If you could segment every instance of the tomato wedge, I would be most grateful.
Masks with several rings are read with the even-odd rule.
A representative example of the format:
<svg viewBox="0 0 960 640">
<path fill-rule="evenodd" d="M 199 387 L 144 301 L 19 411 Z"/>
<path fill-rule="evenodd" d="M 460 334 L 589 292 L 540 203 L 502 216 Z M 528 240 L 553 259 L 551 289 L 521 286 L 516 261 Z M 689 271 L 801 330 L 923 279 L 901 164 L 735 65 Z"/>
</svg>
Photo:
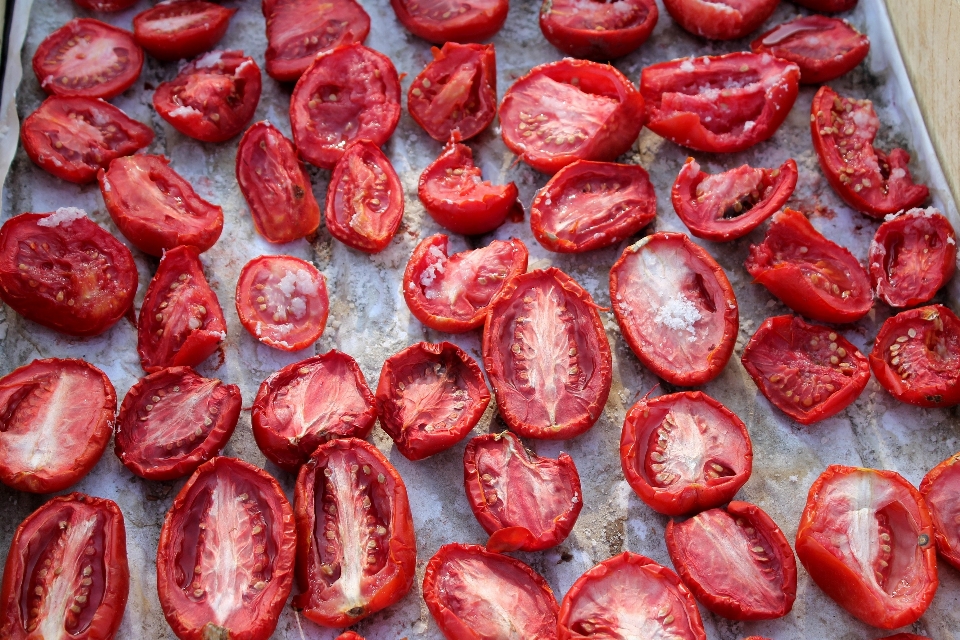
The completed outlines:
<svg viewBox="0 0 960 640">
<path fill-rule="evenodd" d="M 936 465 L 922 480 L 919 490 L 930 510 L 933 521 L 937 546 L 940 556 L 960 571 L 960 526 L 960 502 L 956 498 L 956 487 L 960 485 L 960 454 L 956 454 Z"/>
<path fill-rule="evenodd" d="M 399 21 L 409 32 L 430 42 L 442 45 L 447 42 L 479 42 L 493 37 L 504 24 L 509 10 L 509 0 L 389 0 Z"/>
<path fill-rule="evenodd" d="M 136 15 L 133 20 L 134 37 L 139 45 L 157 60 L 168 61 L 193 58 L 211 49 L 227 32 L 231 18 L 238 9 L 230 9 L 202 0 L 176 0 L 172 2 L 162 2 Z"/>
<path fill-rule="evenodd" d="M 858 0 L 793 0 L 794 3 L 812 10 L 817 11 L 831 13 L 846 11 L 855 7 Z"/>
<path fill-rule="evenodd" d="M 610 2 L 580 2 L 576 0 L 544 0 L 540 10 L 539 22 L 541 31 L 548 42 L 570 57 L 602 61 L 625 56 L 638 48 L 648 39 L 657 23 L 659 14 L 655 0 L 614 0 Z"/>
<path fill-rule="evenodd" d="M 764 33 L 751 43 L 753 53 L 767 53 L 798 64 L 801 73 L 800 80 L 803 84 L 821 84 L 842 76 L 860 64 L 868 56 L 870 45 L 869 38 L 859 32 L 844 20 L 818 15 L 810 15 L 786 22 Z"/>
<path fill-rule="evenodd" d="M 665 7 L 673 19 L 685 30 L 695 35 L 715 40 L 734 40 L 744 37 L 759 28 L 772 14 L 779 4 L 779 0 L 664 0 Z"/>
</svg>

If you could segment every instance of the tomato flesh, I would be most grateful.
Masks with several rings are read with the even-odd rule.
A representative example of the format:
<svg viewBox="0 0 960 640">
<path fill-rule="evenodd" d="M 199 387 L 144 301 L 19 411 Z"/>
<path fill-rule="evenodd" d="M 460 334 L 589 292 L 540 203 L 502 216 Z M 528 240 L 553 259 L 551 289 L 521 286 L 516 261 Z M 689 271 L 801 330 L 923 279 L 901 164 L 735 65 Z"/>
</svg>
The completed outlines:
<svg viewBox="0 0 960 640">
<path fill-rule="evenodd" d="M 793 0 L 794 3 L 812 10 L 822 12 L 833 13 L 847 11 L 853 8 L 857 5 L 858 0 Z"/>
<path fill-rule="evenodd" d="M 229 27 L 230 19 L 237 9 L 230 9 L 202 0 L 177 0 L 176 2 L 160 3 L 136 15 L 133 20 L 134 36 L 138 44 L 156 59 L 166 61 L 193 58 L 210 49 L 223 38 Z"/>
<path fill-rule="evenodd" d="M 586 2 L 575 0 L 544 0 L 540 10 L 539 22 L 541 31 L 548 42 L 564 53 L 575 58 L 603 61 L 624 56 L 635 50 L 648 39 L 657 23 L 660 13 L 654 0 L 594 0 Z"/>
<path fill-rule="evenodd" d="M 847 73 L 861 63 L 869 52 L 870 43 L 867 37 L 842 20 L 819 15 L 810 15 L 781 24 L 760 36 L 751 43 L 751 48 L 754 53 L 766 52 L 797 64 L 801 71 L 800 82 L 806 84 L 820 84 L 837 78 Z"/>
<path fill-rule="evenodd" d="M 112 12 L 121 11 L 128 8 L 134 4 L 136 0 L 73 0 L 77 5 L 83 8 L 91 11 Z"/>
<path fill-rule="evenodd" d="M 937 546 L 940 556 L 960 571 L 960 507 L 960 503 L 956 498 L 956 487 L 960 485 L 960 453 L 940 463 L 923 478 L 919 490 L 930 510 L 935 530 Z"/>
<path fill-rule="evenodd" d="M 487 40 L 496 34 L 504 24 L 509 10 L 509 0 L 390 0 L 397 18 L 408 31 L 428 41 L 441 45 L 448 42 L 466 43 Z"/>
<path fill-rule="evenodd" d="M 673 19 L 685 30 L 695 35 L 714 40 L 732 40 L 741 38 L 756 30 L 770 17 L 779 4 L 779 0 L 664 0 L 665 7 Z"/>
</svg>

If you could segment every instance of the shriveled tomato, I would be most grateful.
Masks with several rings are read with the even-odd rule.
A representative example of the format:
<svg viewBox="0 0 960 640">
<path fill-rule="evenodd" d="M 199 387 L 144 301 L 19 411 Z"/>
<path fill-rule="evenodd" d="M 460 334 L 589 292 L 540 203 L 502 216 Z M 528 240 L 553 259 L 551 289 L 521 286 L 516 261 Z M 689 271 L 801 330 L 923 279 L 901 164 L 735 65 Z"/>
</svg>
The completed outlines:
<svg viewBox="0 0 960 640">
<path fill-rule="evenodd" d="M 578 283 L 556 267 L 518 275 L 507 282 L 491 303 L 483 335 L 484 367 L 495 392 L 499 413 L 510 428 L 525 437 L 548 439 L 568 439 L 587 431 L 599 419 L 608 396 L 612 378 L 612 357 L 606 335 L 593 298 Z"/>
<path fill-rule="evenodd" d="M 583 60 L 566 59 L 535 67 L 511 86 L 501 102 L 499 113 L 503 140 L 508 148 L 536 170 L 552 174 L 577 160 L 612 161 L 631 147 L 644 124 L 644 100 L 631 82 L 612 66 Z"/>
<path fill-rule="evenodd" d="M 226 445 L 237 423 L 241 406 L 241 394 L 238 386 L 223 384 L 220 380 L 203 378 L 188 367 L 173 367 L 149 374 L 131 387 L 121 404 L 115 437 L 115 454 L 132 473 L 150 480 L 171 480 L 190 474 L 205 461 L 213 457 Z"/>
<path fill-rule="evenodd" d="M 640 46 L 648 39 L 657 23 L 659 14 L 655 0 L 622 0 L 581 2 L 577 0 L 544 0 L 540 10 L 539 22 L 541 31 L 548 42 L 569 56 L 594 60 L 608 60 L 629 54 Z"/>
<path fill-rule="evenodd" d="M 840 77 L 859 65 L 867 56 L 870 46 L 869 38 L 859 32 L 844 20 L 818 15 L 810 15 L 781 24 L 761 35 L 750 44 L 754 53 L 767 53 L 795 63 L 799 66 L 801 74 L 800 81 L 806 84 L 820 84 Z"/>
<path fill-rule="evenodd" d="M 685 30 L 695 35 L 716 40 L 732 40 L 742 38 L 759 28 L 772 14 L 779 4 L 779 0 L 664 0 L 665 7 L 673 19 Z"/>
<path fill-rule="evenodd" d="M 295 514 L 297 525 L 297 579 L 301 593 L 294 598 L 292 605 L 309 619 L 324 626 L 339 627 L 347 626 L 400 600 L 412 587 L 416 565 L 416 544 L 411 513 L 404 483 L 396 470 L 376 448 L 363 440 L 347 438 L 331 441 L 319 447 L 299 472 L 295 492 Z"/>
<path fill-rule="evenodd" d="M 893 629 L 914 623 L 924 612 L 935 594 L 938 584 L 933 526 L 929 510 L 918 491 L 897 472 L 831 465 L 818 478 L 811 487 L 798 529 L 795 547 L 799 559 L 816 584 L 839 605 L 864 623 L 884 629 Z"/>
<path fill-rule="evenodd" d="M 960 571 L 960 517 L 960 503 L 957 499 L 956 488 L 960 483 L 960 454 L 956 454 L 936 465 L 922 480 L 919 490 L 930 510 L 934 525 L 937 548 L 942 558 Z"/>
<path fill-rule="evenodd" d="M 89 219 L 81 209 L 66 207 L 46 214 L 25 213 L 7 220 L 0 229 L 0 298 L 23 317 L 69 335 L 88 336 L 100 334 L 117 322 L 132 306 L 138 283 L 137 270 L 131 252 L 104 229 Z"/>
<path fill-rule="evenodd" d="M 498 32 L 505 22 L 509 8 L 509 0 L 390 0 L 399 22 L 411 33 L 435 44 L 443 44 L 447 42 L 477 42 L 489 39 Z"/>
<path fill-rule="evenodd" d="M 790 158 L 777 169 L 755 168 L 745 164 L 737 168 L 713 175 L 702 172 L 696 160 L 690 157 L 681 169 L 671 191 L 672 204 L 676 213 L 694 236 L 717 242 L 723 242 L 743 237 L 783 207 L 794 191 L 798 178 L 797 164 Z"/>
<path fill-rule="evenodd" d="M 202 0 L 177 0 L 173 2 L 162 2 L 136 15 L 133 20 L 134 37 L 139 45 L 155 58 L 165 61 L 193 58 L 210 49 L 226 35 L 232 15 L 238 10 L 224 7 Z"/>
<path fill-rule="evenodd" d="M 529 253 L 522 241 L 514 238 L 508 241 L 495 240 L 485 247 L 448 255 L 448 235 L 438 234 L 422 240 L 415 249 L 406 267 L 403 280 L 403 294 L 410 312 L 426 326 L 439 331 L 459 333 L 483 326 L 487 316 L 488 305 L 509 279 L 526 271 Z"/>
<path fill-rule="evenodd" d="M 423 592 L 427 607 L 445 637 L 451 640 L 479 640 L 487 638 L 522 638 L 526 640 L 555 640 L 558 607 L 555 597 L 546 580 L 521 561 L 489 551 L 478 545 L 446 544 L 428 562 L 424 575 Z"/>
<path fill-rule="evenodd" d="M 791 0 L 796 4 L 817 11 L 831 13 L 846 11 L 851 9 L 856 6 L 858 0 Z"/>
<path fill-rule="evenodd" d="M 336 47 L 319 55 L 298 80 L 290 101 L 290 117 L 294 141 L 301 157 L 314 165 L 324 168 L 333 168 L 352 140 L 365 139 L 380 147 L 390 138 L 398 123 L 400 114 L 400 87 L 397 72 L 389 57 L 359 44 L 350 44 Z"/>
<path fill-rule="evenodd" d="M 677 144 L 704 152 L 732 152 L 741 151 L 771 137 L 785 120 L 797 97 L 800 71 L 796 64 L 764 54 L 732 53 L 726 55 L 684 58 L 652 65 L 642 70 L 639 90 L 646 102 L 647 128 Z M 723 6 L 718 3 L 703 2 L 705 6 Z"/>
<path fill-rule="evenodd" d="M 752 472 L 752 444 L 745 425 L 737 416 L 718 401 L 698 391 L 671 394 L 651 399 L 645 397 L 632 406 L 625 418 L 620 443 L 620 459 L 625 478 L 637 494 L 649 506 L 662 514 L 678 516 L 719 506 L 729 501 L 749 478 Z"/>
<path fill-rule="evenodd" d="M 74 638 L 79 640 L 112 639 L 119 628 L 128 597 L 129 579 L 124 522 L 120 508 L 110 500 L 74 493 L 52 498 L 20 524 L 15 533 L 6 561 L 0 598 L 0 636 L 7 640 Z"/>
<path fill-rule="evenodd" d="M 135 4 L 136 0 L 73 0 L 77 5 L 85 9 L 93 11 L 110 12 L 115 12 L 124 10 Z"/>
</svg>

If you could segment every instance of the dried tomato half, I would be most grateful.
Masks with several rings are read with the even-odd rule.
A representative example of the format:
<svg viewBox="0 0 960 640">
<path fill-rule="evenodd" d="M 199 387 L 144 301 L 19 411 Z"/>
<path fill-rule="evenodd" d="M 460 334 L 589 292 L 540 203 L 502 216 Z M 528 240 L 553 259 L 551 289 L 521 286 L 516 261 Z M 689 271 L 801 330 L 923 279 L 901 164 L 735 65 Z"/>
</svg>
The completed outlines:
<svg viewBox="0 0 960 640">
<path fill-rule="evenodd" d="M 940 463 L 925 475 L 920 485 L 919 490 L 930 510 L 933 521 L 937 546 L 940 556 L 960 571 L 960 517 L 960 502 L 957 498 L 956 488 L 960 485 L 960 454 L 956 454 Z"/>
<path fill-rule="evenodd" d="M 670 15 L 683 29 L 692 34 L 715 40 L 734 40 L 744 37 L 759 28 L 772 14 L 779 4 L 779 0 L 664 0 L 665 7 Z"/>
<path fill-rule="evenodd" d="M 750 44 L 754 53 L 767 53 L 795 63 L 799 66 L 801 74 L 800 81 L 805 84 L 821 84 L 837 78 L 852 70 L 866 58 L 870 48 L 869 38 L 859 32 L 844 20 L 818 15 L 810 15 L 781 24 L 761 35 Z"/>
<path fill-rule="evenodd" d="M 539 25 L 544 38 L 562 52 L 572 57 L 601 61 L 605 61 L 624 56 L 639 48 L 650 36 L 658 21 L 659 11 L 655 0 L 618 0 L 584 3 L 577 0 L 544 0 L 540 8 Z"/>
</svg>

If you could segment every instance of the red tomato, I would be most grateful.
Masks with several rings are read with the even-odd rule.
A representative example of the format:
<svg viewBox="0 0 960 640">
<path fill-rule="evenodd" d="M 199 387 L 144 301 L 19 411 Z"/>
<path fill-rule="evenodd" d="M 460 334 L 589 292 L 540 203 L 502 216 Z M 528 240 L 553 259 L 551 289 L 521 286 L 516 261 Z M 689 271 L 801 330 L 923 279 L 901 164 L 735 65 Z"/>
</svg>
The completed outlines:
<svg viewBox="0 0 960 640">
<path fill-rule="evenodd" d="M 74 0 L 77 5 L 85 9 L 93 11 L 110 12 L 116 12 L 126 9 L 135 4 L 136 0 Z"/>
<path fill-rule="evenodd" d="M 510 428 L 524 437 L 563 440 L 574 437 L 588 430 L 599 419 L 608 396 L 612 378 L 612 358 L 606 335 L 593 299 L 578 283 L 557 268 L 552 267 L 519 275 L 509 280 L 492 302 L 483 334 L 484 367 L 495 392 L 499 413 Z"/>
<path fill-rule="evenodd" d="M 920 636 L 915 634 L 905 633 L 899 633 L 891 636 L 887 636 L 879 640 L 932 640 L 926 636 Z"/>
<path fill-rule="evenodd" d="M 7 220 L 0 229 L 0 298 L 23 317 L 66 334 L 77 336 L 91 336 L 103 333 L 129 311 L 133 304 L 138 282 L 137 270 L 131 252 L 104 229 L 89 219 L 82 210 L 68 207 L 46 214 L 25 213 Z"/>
<path fill-rule="evenodd" d="M 238 385 L 224 385 L 220 380 L 203 378 L 187 367 L 174 367 L 149 374 L 131 387 L 121 403 L 115 437 L 115 453 L 122 463 L 134 474 L 150 480 L 172 480 L 190 474 L 224 447 L 234 431 L 241 409 L 241 397 Z"/>
<path fill-rule="evenodd" d="M 544 37 L 554 46 L 571 57 L 595 60 L 608 60 L 624 56 L 634 51 L 648 39 L 657 23 L 659 12 L 655 0 L 615 0 L 611 2 L 580 2 L 576 0 L 544 0 L 540 10 L 539 24 Z"/>
<path fill-rule="evenodd" d="M 870 356 L 870 365 L 878 381 L 892 395 L 900 401 L 924 407 L 945 407 L 960 403 L 960 320 L 949 308 L 939 305 L 932 305 L 902 312 L 886 320 L 880 330 Z"/>
<path fill-rule="evenodd" d="M 464 452 L 464 485 L 471 509 L 484 530 L 491 535 L 486 547 L 492 552 L 537 551 L 557 546 L 569 536 L 583 506 L 583 496 L 578 472 L 572 458 L 564 452 L 554 459 L 539 456 L 525 448 L 517 436 L 508 431 L 497 434 L 486 434 L 472 438 Z"/>
<path fill-rule="evenodd" d="M 729 501 L 750 477 L 752 470 L 752 444 L 744 423 L 721 403 L 699 391 L 670 394 L 652 399 L 643 398 L 630 409 L 625 418 L 620 443 L 620 461 L 626 480 L 645 503 L 660 513 L 677 516 L 716 507 Z"/>
<path fill-rule="evenodd" d="M 644 124 L 644 100 L 631 82 L 613 66 L 580 60 L 566 59 L 535 67 L 511 86 L 501 102 L 499 114 L 504 142 L 509 149 L 536 170 L 552 175 L 575 160 L 612 161 L 632 146 Z"/>
<path fill-rule="evenodd" d="M 706 640 L 703 624 L 693 597 L 674 572 L 641 555 L 626 551 L 600 563 L 577 579 L 564 597 L 560 607 L 558 623 L 558 640 L 568 640 L 590 638 L 650 638 L 658 636 L 676 638 L 680 640 Z"/>
<path fill-rule="evenodd" d="M 851 9 L 856 6 L 858 0 L 792 0 L 794 3 L 812 10 L 817 11 L 831 13 L 846 11 Z"/>
<path fill-rule="evenodd" d="M 881 224 L 871 244 L 868 259 L 868 268 L 871 284 L 880 299 L 894 307 L 909 307 L 928 302 L 943 285 L 952 277 L 956 267 L 957 250 L 955 233 L 948 219 L 934 208 L 924 209 L 912 209 Z"/>
<path fill-rule="evenodd" d="M 874 218 L 882 218 L 886 215 L 919 206 L 928 198 L 929 190 L 924 184 L 915 184 L 907 167 L 910 157 L 902 148 L 896 148 L 888 154 L 875 148 L 873 142 L 881 124 L 869 100 L 858 100 L 842 97 L 827 86 L 822 86 L 813 99 L 811 110 L 811 126 L 814 148 L 818 155 L 822 171 L 837 195 L 857 211 Z"/>
<path fill-rule="evenodd" d="M 147 289 L 140 312 L 138 324 L 138 351 L 144 371 L 151 372 L 174 366 L 197 366 L 217 350 L 226 336 L 226 323 L 217 297 L 206 281 L 199 258 L 199 251 L 195 247 L 181 245 L 165 253 L 156 272 Z"/>
<path fill-rule="evenodd" d="M 956 487 L 960 485 L 960 454 L 956 454 L 936 465 L 922 480 L 919 490 L 930 510 L 934 525 L 937 547 L 941 557 L 960 571 L 960 526 L 960 503 L 957 499 Z"/>
<path fill-rule="evenodd" d="M 742 38 L 759 28 L 772 14 L 779 4 L 779 0 L 664 0 L 664 6 L 676 22 L 685 30 L 695 35 L 716 40 L 732 40 Z"/>
<path fill-rule="evenodd" d="M 731 53 L 727 55 L 677 59 L 643 68 L 639 89 L 647 105 L 647 127 L 659 135 L 680 145 L 707 152 L 734 152 L 744 150 L 771 137 L 786 118 L 797 97 L 800 71 L 797 65 L 765 54 Z"/>
<path fill-rule="evenodd" d="M 363 440 L 347 437 L 322 444 L 300 469 L 295 490 L 295 514 L 297 525 L 297 579 L 301 593 L 293 599 L 293 606 L 317 624 L 333 627 L 345 627 L 400 600 L 412 587 L 416 566 L 416 544 L 411 513 L 404 483 L 395 469 L 377 449 Z"/>
<path fill-rule="evenodd" d="M 751 245 L 745 266 L 750 275 L 790 308 L 806 317 L 824 322 L 843 323 L 853 322 L 865 316 L 873 305 L 873 292 L 867 272 L 848 249 L 827 239 L 815 229 L 803 213 L 788 208 L 774 216 L 762 244 Z"/>
<path fill-rule="evenodd" d="M 296 82 L 320 53 L 341 45 L 364 42 L 370 30 L 370 18 L 361 5 L 354 0 L 262 0 L 262 11 L 266 21 L 266 32 L 268 45 L 265 55 L 267 73 L 276 80 L 283 82 Z"/>
<path fill-rule="evenodd" d="M 474 360 L 456 345 L 446 342 L 435 344 L 422 342 L 413 345 L 390 357 L 383 364 L 376 392 L 377 410 L 382 428 L 393 440 L 400 453 L 410 460 L 419 460 L 448 449 L 466 436 L 481 418 L 490 400 L 490 396 L 480 368 Z"/>
<path fill-rule="evenodd" d="M 155 58 L 165 61 L 191 59 L 210 49 L 223 38 L 229 27 L 230 19 L 237 9 L 230 9 L 202 0 L 177 0 L 173 2 L 163 2 L 139 13 L 133 19 L 134 37 L 139 45 Z"/>
<path fill-rule="evenodd" d="M 614 245 L 635 234 L 656 218 L 656 194 L 646 171 L 638 165 L 594 162 L 579 160 L 558 171 L 536 195 L 531 206 L 531 225 L 534 235 L 540 244 L 549 250 L 564 253 L 580 253 Z"/>
<path fill-rule="evenodd" d="M 117 403 L 114 387 L 103 372 L 82 360 L 68 359 L 46 359 L 34 361 L 17 369 L 0 379 L 0 412 L 3 427 L 0 432 L 0 481 L 16 490 L 37 493 L 52 493 L 69 487 L 85 476 L 96 464 L 103 453 L 112 432 Z"/>
<path fill-rule="evenodd" d="M 211 51 L 188 63 L 173 80 L 160 84 L 153 96 L 153 104 L 158 113 L 179 132 L 203 142 L 223 142 L 239 134 L 253 117 L 261 94 L 261 72 L 255 61 L 240 51 Z"/>
<path fill-rule="evenodd" d="M 870 46 L 869 38 L 859 32 L 845 21 L 820 15 L 811 15 L 786 22 L 764 33 L 751 43 L 753 53 L 769 53 L 774 56 L 798 64 L 801 73 L 800 82 L 807 84 L 820 84 L 840 77 L 859 65 L 867 56 Z"/>
<path fill-rule="evenodd" d="M 75 638 L 79 640 L 112 639 L 119 628 L 128 597 L 129 577 L 123 516 L 117 505 L 110 500 L 74 493 L 53 498 L 25 519 L 16 530 L 6 561 L 0 598 L 0 636 L 7 640 L 32 640 L 40 638 Z M 58 570 L 38 569 L 38 565 L 47 566 L 47 561 Z"/>
<path fill-rule="evenodd" d="M 347 631 L 337 636 L 336 640 L 366 640 L 362 636 L 352 631 Z"/>
<path fill-rule="evenodd" d="M 919 492 L 896 472 L 831 465 L 818 478 L 811 487 L 799 526 L 795 545 L 797 556 L 816 584 L 839 605 L 864 623 L 884 629 L 892 629 L 915 623 L 925 611 L 937 590 L 936 547 L 933 543 L 934 529 L 929 511 Z"/>
<path fill-rule="evenodd" d="M 799 177 L 796 162 L 790 159 L 776 169 L 755 168 L 745 164 L 737 168 L 711 175 L 701 171 L 698 162 L 691 157 L 687 159 L 672 188 L 671 197 L 674 209 L 680 218 L 694 236 L 717 242 L 723 242 L 743 237 L 783 207 L 794 191 Z"/>
<path fill-rule="evenodd" d="M 403 279 L 403 294 L 408 307 L 413 315 L 429 328 L 450 333 L 459 333 L 483 326 L 489 304 L 509 279 L 527 271 L 528 251 L 520 239 L 512 239 L 508 241 L 494 240 L 488 246 L 458 253 L 448 257 L 448 235 L 438 234 L 422 240 L 415 249 L 406 267 Z"/>
<path fill-rule="evenodd" d="M 327 191 L 325 210 L 325 220 L 327 228 L 331 235 L 350 247 L 370 253 L 377 253 L 387 247 L 399 228 L 404 211 L 404 198 L 403 187 L 390 161 L 375 144 L 367 140 L 357 140 L 350 145 L 333 170 Z"/>
<path fill-rule="evenodd" d="M 513 558 L 488 551 L 479 545 L 447 544 L 440 548 L 427 564 L 423 584 L 424 601 L 444 636 L 451 640 L 478 640 L 490 638 L 522 638 L 526 640 L 555 640 L 558 607 L 555 597 L 547 582 L 527 565 Z"/>
<path fill-rule="evenodd" d="M 518 190 L 514 182 L 503 185 L 494 185 L 482 179 L 482 171 L 474 165 L 472 149 L 452 140 L 445 147 L 440 156 L 424 170 L 419 179 L 418 196 L 430 216 L 440 225 L 456 233 L 467 235 L 478 235 L 490 232 L 502 225 L 511 213 L 523 208 L 518 199 Z"/>
<path fill-rule="evenodd" d="M 682 580 L 707 609 L 721 616 L 735 620 L 762 620 L 779 618 L 790 612 L 796 597 L 797 585 L 797 569 L 792 548 L 779 527 L 760 507 L 744 502 L 733 501 L 725 508 L 709 509 L 683 522 L 669 521 L 666 530 L 666 544 L 670 557 Z"/>
<path fill-rule="evenodd" d="M 290 101 L 290 117 L 294 141 L 301 157 L 316 166 L 329 169 L 333 168 L 352 140 L 365 139 L 381 147 L 391 136 L 397 125 L 400 114 L 400 87 L 397 72 L 389 57 L 359 44 L 340 45 L 319 55 L 298 80 Z"/>
<path fill-rule="evenodd" d="M 447 42 L 477 42 L 489 39 L 499 31 L 505 22 L 509 8 L 509 0 L 391 0 L 391 4 L 400 23 L 413 34 L 436 44 L 443 44 Z"/>
<path fill-rule="evenodd" d="M 240 322 L 249 333 L 260 341 L 272 347 L 286 351 L 297 351 L 305 348 L 317 341 L 324 330 L 329 310 L 329 301 L 324 277 L 313 265 L 301 259 L 290 256 L 264 255 L 248 262 L 242 270 L 237 284 L 235 303 Z"/>
<path fill-rule="evenodd" d="M 129 155 L 149 145 L 155 139 L 152 129 L 128 117 L 119 109 L 102 100 L 82 97 L 51 97 L 44 101 L 38 109 L 24 119 L 21 131 L 21 139 L 24 150 L 33 162 L 52 175 L 67 181 L 82 184 L 95 181 L 99 169 L 106 169 L 113 159 Z"/>
</svg>

